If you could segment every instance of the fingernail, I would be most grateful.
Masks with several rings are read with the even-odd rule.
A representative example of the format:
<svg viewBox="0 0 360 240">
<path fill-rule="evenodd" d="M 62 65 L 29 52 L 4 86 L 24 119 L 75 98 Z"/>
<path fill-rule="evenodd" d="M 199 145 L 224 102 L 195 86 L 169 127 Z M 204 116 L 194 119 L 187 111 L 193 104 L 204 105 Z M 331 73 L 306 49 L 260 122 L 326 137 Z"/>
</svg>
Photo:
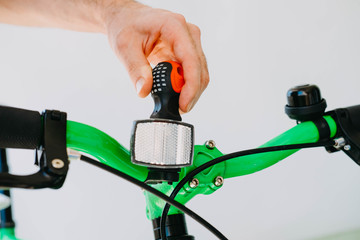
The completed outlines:
<svg viewBox="0 0 360 240">
<path fill-rule="evenodd" d="M 140 78 L 136 83 L 135 87 L 137 92 L 138 95 L 143 87 L 145 80 L 144 82 L 144 78 Z"/>
<path fill-rule="evenodd" d="M 186 112 L 183 112 L 179 107 L 179 111 L 180 115 L 182 115 Z"/>
<path fill-rule="evenodd" d="M 194 99 L 192 102 L 188 104 L 187 111 L 188 112 L 192 109 L 195 103 Z"/>
</svg>

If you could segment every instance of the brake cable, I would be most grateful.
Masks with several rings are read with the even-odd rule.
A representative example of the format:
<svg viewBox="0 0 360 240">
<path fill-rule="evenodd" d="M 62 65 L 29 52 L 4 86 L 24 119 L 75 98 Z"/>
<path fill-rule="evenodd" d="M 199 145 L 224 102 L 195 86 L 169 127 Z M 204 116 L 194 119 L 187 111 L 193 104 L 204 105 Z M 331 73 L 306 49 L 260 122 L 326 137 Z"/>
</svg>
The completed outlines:
<svg viewBox="0 0 360 240">
<path fill-rule="evenodd" d="M 210 231 L 218 238 L 222 240 L 228 240 L 225 236 L 213 226 L 200 216 L 188 208 L 184 205 L 178 202 L 159 191 L 149 185 L 145 184 L 144 182 L 140 181 L 135 178 L 107 165 L 88 157 L 81 155 L 79 159 L 102 169 L 113 174 L 122 178 L 131 183 L 132 183 L 149 192 L 165 201 L 168 204 L 170 204 L 177 208 L 191 217 Z"/>
<path fill-rule="evenodd" d="M 177 195 L 184 185 L 200 172 L 212 166 L 222 162 L 228 160 L 239 157 L 249 155 L 269 152 L 278 151 L 298 149 L 306 148 L 323 147 L 328 147 L 334 145 L 334 140 L 327 141 L 321 141 L 314 143 L 310 143 L 296 144 L 276 146 L 259 148 L 252 149 L 240 151 L 224 155 L 220 157 L 214 159 L 201 165 L 190 172 L 178 183 L 170 195 L 170 199 L 174 200 Z M 162 240 L 167 240 L 166 233 L 166 227 L 165 227 L 168 211 L 169 213 L 170 205 L 166 203 L 163 210 L 160 222 L 160 231 Z"/>
</svg>

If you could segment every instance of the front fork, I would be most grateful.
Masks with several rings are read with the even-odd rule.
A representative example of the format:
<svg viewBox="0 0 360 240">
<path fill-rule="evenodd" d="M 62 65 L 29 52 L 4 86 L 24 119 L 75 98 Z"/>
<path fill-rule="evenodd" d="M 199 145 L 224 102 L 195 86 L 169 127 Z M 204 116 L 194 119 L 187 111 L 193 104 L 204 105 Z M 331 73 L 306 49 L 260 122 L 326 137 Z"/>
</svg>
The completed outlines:
<svg viewBox="0 0 360 240">
<path fill-rule="evenodd" d="M 170 215 L 167 216 L 166 225 L 166 235 L 168 240 L 193 240 L 196 239 L 192 236 L 188 235 L 187 227 L 185 217 L 183 213 L 177 209 L 171 206 L 170 211 Z M 152 194 L 148 192 L 144 192 L 147 203 L 146 211 L 148 219 L 151 219 L 153 227 L 154 235 L 154 240 L 161 240 L 160 222 L 161 218 L 162 211 L 166 203 Z M 174 186 L 167 183 L 163 183 L 159 184 L 154 184 L 153 187 L 169 196 L 174 189 Z M 175 199 L 181 203 L 185 203 L 190 199 L 184 198 L 181 194 Z"/>
</svg>

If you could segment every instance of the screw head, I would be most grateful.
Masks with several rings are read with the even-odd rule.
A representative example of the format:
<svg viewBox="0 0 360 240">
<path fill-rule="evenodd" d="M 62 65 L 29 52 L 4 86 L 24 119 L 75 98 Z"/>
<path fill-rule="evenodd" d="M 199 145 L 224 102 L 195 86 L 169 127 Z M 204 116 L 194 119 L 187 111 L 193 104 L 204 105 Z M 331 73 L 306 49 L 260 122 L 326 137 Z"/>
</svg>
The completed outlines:
<svg viewBox="0 0 360 240">
<path fill-rule="evenodd" d="M 195 178 L 194 178 L 189 182 L 189 186 L 192 188 L 196 188 L 199 184 L 199 180 Z"/>
<path fill-rule="evenodd" d="M 224 178 L 220 176 L 217 176 L 214 181 L 214 185 L 218 187 L 222 186 L 224 182 Z"/>
<path fill-rule="evenodd" d="M 65 163 L 60 159 L 53 159 L 51 162 L 52 166 L 57 169 L 60 169 L 64 167 L 65 165 Z"/>
<path fill-rule="evenodd" d="M 215 141 L 213 140 L 209 140 L 205 142 L 206 147 L 209 149 L 214 149 L 216 145 Z"/>
<path fill-rule="evenodd" d="M 344 150 L 348 151 L 351 150 L 351 146 L 349 145 L 345 145 L 344 148 Z"/>
</svg>

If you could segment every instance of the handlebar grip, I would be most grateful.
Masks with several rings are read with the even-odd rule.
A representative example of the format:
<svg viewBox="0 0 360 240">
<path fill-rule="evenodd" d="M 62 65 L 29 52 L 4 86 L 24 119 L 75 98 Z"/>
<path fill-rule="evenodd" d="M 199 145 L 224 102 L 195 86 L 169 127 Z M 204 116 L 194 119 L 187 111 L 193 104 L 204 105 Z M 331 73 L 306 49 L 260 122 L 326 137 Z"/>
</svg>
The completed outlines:
<svg viewBox="0 0 360 240">
<path fill-rule="evenodd" d="M 184 83 L 183 71 L 181 66 L 178 62 L 168 61 L 159 63 L 153 70 L 153 85 L 152 89 L 151 94 L 154 100 L 155 105 L 154 110 L 150 118 L 157 118 L 181 121 L 181 117 L 179 113 L 179 98 L 181 90 L 185 82 Z"/>
<path fill-rule="evenodd" d="M 42 121 L 41 116 L 39 112 L 16 108 L 3 106 L 0 106 L 0 148 L 11 148 L 34 149 L 40 145 L 42 129 Z"/>
</svg>

